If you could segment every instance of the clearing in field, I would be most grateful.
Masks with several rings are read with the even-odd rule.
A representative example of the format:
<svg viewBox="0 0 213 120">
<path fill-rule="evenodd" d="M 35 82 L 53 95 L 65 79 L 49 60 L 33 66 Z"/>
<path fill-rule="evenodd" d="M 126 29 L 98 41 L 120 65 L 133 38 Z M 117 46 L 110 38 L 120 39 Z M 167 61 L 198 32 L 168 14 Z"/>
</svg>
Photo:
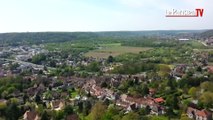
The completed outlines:
<svg viewBox="0 0 213 120">
<path fill-rule="evenodd" d="M 100 49 L 90 51 L 85 54 L 86 57 L 91 57 L 100 59 L 101 58 L 106 58 L 111 55 L 112 56 L 116 56 L 127 53 L 138 53 L 142 51 L 145 51 L 151 49 L 150 47 L 135 47 L 125 46 L 121 46 L 121 44 L 120 43 L 116 43 L 114 44 L 101 44 L 99 48 Z"/>
</svg>

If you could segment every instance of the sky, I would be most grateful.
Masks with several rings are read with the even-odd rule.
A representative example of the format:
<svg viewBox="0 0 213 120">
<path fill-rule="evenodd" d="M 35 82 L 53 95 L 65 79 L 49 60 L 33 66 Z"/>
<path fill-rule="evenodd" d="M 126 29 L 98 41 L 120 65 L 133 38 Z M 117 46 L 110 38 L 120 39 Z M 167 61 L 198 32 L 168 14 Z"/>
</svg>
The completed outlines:
<svg viewBox="0 0 213 120">
<path fill-rule="evenodd" d="M 181 30 L 204 29 L 213 29 L 213 0 L 0 0 L 0 33 L 11 32 L 32 32 L 55 31 L 64 31 L 68 32 L 79 31 L 127 31 L 150 30 Z M 204 13 L 203 17 L 189 18 L 171 18 L 165 17 L 166 13 L 166 10 L 178 9 L 179 10 L 194 10 L 197 8 L 204 8 Z"/>
</svg>

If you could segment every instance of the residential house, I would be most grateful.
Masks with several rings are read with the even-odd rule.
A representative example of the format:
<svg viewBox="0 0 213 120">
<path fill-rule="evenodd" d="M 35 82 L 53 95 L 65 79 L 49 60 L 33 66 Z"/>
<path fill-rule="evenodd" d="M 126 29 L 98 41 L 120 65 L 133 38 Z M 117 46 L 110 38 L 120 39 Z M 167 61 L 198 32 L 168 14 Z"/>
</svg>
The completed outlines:
<svg viewBox="0 0 213 120">
<path fill-rule="evenodd" d="M 105 94 L 107 99 L 111 100 L 115 100 L 115 95 L 113 91 L 108 89 L 104 89 L 104 94 Z"/>
<path fill-rule="evenodd" d="M 163 104 L 165 100 L 164 99 L 160 97 L 161 98 L 156 98 L 154 99 L 155 103 L 161 104 L 162 102 Z"/>
<path fill-rule="evenodd" d="M 56 101 L 52 101 L 51 104 L 52 109 L 57 111 L 63 109 L 65 105 L 65 101 L 61 100 L 54 100 Z"/>
<path fill-rule="evenodd" d="M 125 109 L 129 108 L 127 107 L 130 106 L 130 103 L 124 101 L 118 100 L 117 102 L 116 100 L 116 105 Z"/>
<path fill-rule="evenodd" d="M 185 64 L 181 65 L 177 65 L 172 72 L 172 75 L 175 77 L 182 77 L 184 75 L 187 68 L 187 65 L 183 65 Z"/>
<path fill-rule="evenodd" d="M 40 83 L 38 87 L 37 86 L 37 91 L 38 93 L 42 93 L 45 92 L 46 88 L 44 85 L 45 84 Z"/>
<path fill-rule="evenodd" d="M 159 115 L 161 114 L 165 114 L 165 110 L 164 107 L 163 107 L 160 105 L 159 104 L 164 102 L 163 98 L 158 98 L 154 99 L 150 97 L 139 98 L 135 98 L 127 95 L 126 94 L 122 94 L 120 97 L 120 101 L 118 101 L 117 100 L 116 105 L 124 107 L 128 112 L 128 109 L 127 109 L 130 105 L 135 104 L 136 108 L 144 108 L 148 106 L 148 108 L 149 106 L 151 110 L 151 114 Z"/>
<path fill-rule="evenodd" d="M 209 73 L 213 73 L 213 66 L 208 66 L 208 71 Z"/>
<path fill-rule="evenodd" d="M 24 114 L 24 115 L 23 119 L 26 120 L 39 120 L 39 118 L 38 114 L 34 111 L 26 111 Z"/>
<path fill-rule="evenodd" d="M 113 91 L 108 89 L 104 89 L 98 86 L 97 87 L 94 83 L 94 86 L 93 84 L 89 91 L 92 96 L 95 96 L 100 99 L 101 98 L 106 98 L 110 100 L 115 100 L 115 95 Z M 87 93 L 87 91 L 89 90 L 85 89 Z"/>
<path fill-rule="evenodd" d="M 67 92 L 63 92 L 60 94 L 60 98 L 65 98 L 69 97 L 69 94 Z"/>
<path fill-rule="evenodd" d="M 116 88 L 120 85 L 120 83 L 117 79 L 113 78 L 112 78 L 110 82 L 110 86 Z"/>
<path fill-rule="evenodd" d="M 199 110 L 195 108 L 189 107 L 187 109 L 187 116 L 192 119 L 199 120 L 212 120 L 212 113 L 208 111 L 203 109 L 204 110 Z"/>
<path fill-rule="evenodd" d="M 100 98 L 103 92 L 101 88 L 95 85 L 94 84 L 90 90 L 91 95 L 96 96 L 98 98 Z"/>
<path fill-rule="evenodd" d="M 25 90 L 24 90 L 27 94 L 29 96 L 33 97 L 37 92 L 37 88 L 35 87 L 31 87 L 29 88 Z"/>
<path fill-rule="evenodd" d="M 151 110 L 150 114 L 156 115 L 160 115 L 165 114 L 165 108 L 157 104 L 154 105 L 150 108 Z"/>
<path fill-rule="evenodd" d="M 25 76 L 24 79 L 31 81 L 33 81 L 37 79 L 37 76 Z"/>
<path fill-rule="evenodd" d="M 209 45 L 213 45 L 213 37 L 209 37 L 211 38 L 207 39 L 206 44 Z"/>
</svg>

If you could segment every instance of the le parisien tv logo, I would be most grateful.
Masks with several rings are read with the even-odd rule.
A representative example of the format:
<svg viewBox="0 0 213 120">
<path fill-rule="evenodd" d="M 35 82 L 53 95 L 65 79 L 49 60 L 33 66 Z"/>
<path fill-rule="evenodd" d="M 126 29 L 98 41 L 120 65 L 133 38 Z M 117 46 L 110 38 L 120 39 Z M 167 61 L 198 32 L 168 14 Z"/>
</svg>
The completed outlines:
<svg viewBox="0 0 213 120">
<path fill-rule="evenodd" d="M 203 17 L 204 11 L 204 9 L 200 8 L 198 8 L 194 10 L 180 10 L 174 9 L 170 10 L 166 10 L 166 17 Z"/>
</svg>

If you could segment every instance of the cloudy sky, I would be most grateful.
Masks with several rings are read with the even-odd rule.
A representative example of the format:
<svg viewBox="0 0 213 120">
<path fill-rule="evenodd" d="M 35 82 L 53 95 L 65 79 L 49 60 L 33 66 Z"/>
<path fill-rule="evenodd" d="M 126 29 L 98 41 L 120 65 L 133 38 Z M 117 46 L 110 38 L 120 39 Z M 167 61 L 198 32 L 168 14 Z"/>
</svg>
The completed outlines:
<svg viewBox="0 0 213 120">
<path fill-rule="evenodd" d="M 129 30 L 133 31 L 138 30 L 166 30 L 189 29 L 213 29 L 213 0 L 0 0 L 0 32 L 18 32 L 53 31 L 112 31 Z M 197 8 L 204 8 L 204 16 L 195 18 L 169 18 L 165 17 L 166 13 L 166 10 L 176 9 L 181 10 L 194 10 Z"/>
</svg>

